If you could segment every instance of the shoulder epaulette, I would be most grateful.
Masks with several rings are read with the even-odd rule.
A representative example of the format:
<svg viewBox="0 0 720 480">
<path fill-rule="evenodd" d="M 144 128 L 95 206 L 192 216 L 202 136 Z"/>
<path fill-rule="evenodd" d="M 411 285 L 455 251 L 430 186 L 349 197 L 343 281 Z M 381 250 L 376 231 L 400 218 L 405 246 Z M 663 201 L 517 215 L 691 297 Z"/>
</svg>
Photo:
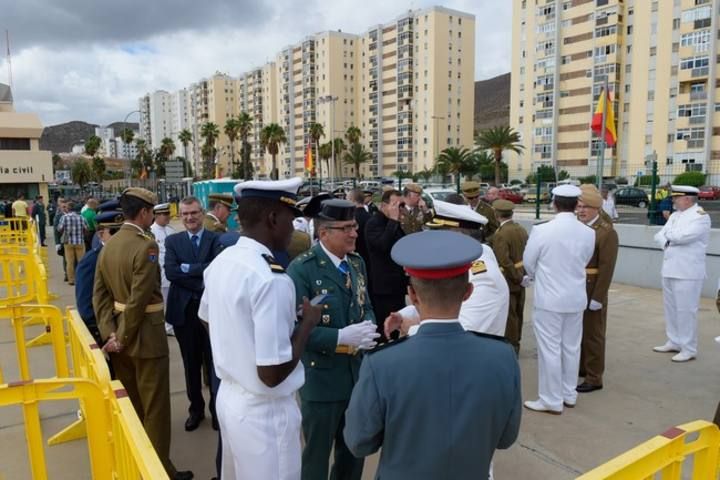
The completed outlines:
<svg viewBox="0 0 720 480">
<path fill-rule="evenodd" d="M 361 258 L 363 258 L 356 252 L 350 252 L 346 254 L 350 257 Z"/>
<path fill-rule="evenodd" d="M 138 232 L 137 235 L 147 240 L 153 240 L 154 242 L 155 238 L 154 235 L 150 232 Z"/>
<path fill-rule="evenodd" d="M 396 340 L 390 340 L 386 342 L 379 344 L 374 348 L 365 352 L 367 354 L 371 354 L 376 352 L 390 347 L 401 343 L 412 337 L 408 336 L 404 336 Z"/>
<path fill-rule="evenodd" d="M 487 271 L 487 267 L 484 261 L 480 260 L 477 260 L 471 264 L 471 273 L 474 275 L 486 272 Z"/>
<path fill-rule="evenodd" d="M 509 343 L 509 340 L 505 337 L 491 334 L 467 330 L 471 333 L 477 336 L 487 338 L 494 340 L 501 341 L 505 343 Z"/>
<path fill-rule="evenodd" d="M 706 215 L 707 213 L 704 209 L 700 208 L 698 208 L 697 211 L 698 214 L 701 215 Z"/>
<path fill-rule="evenodd" d="M 551 220 L 546 220 L 533 224 L 535 226 L 545 224 L 549 222 Z"/>
<path fill-rule="evenodd" d="M 267 254 L 263 254 L 262 256 L 266 261 L 269 265 L 273 273 L 285 273 L 285 268 L 276 261 L 272 256 Z"/>
<path fill-rule="evenodd" d="M 298 256 L 295 260 L 301 262 L 306 262 L 315 257 L 315 252 L 311 249 L 309 249 Z"/>
</svg>

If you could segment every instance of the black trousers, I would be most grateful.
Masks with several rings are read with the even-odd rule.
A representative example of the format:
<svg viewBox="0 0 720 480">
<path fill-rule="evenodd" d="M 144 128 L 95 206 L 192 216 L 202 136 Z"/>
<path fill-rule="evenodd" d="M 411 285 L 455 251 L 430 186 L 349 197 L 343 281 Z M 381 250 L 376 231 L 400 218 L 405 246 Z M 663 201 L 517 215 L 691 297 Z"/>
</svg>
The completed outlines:
<svg viewBox="0 0 720 480">
<path fill-rule="evenodd" d="M 397 311 L 405 307 L 405 293 L 401 294 L 371 294 L 371 298 L 373 309 L 375 314 L 378 331 L 381 335 L 381 341 L 388 341 L 384 334 L 384 323 L 389 314 Z"/>
<path fill-rule="evenodd" d="M 185 373 L 186 389 L 189 402 L 190 400 L 189 413 L 204 414 L 205 404 L 202 392 L 203 385 L 202 376 L 202 369 L 203 363 L 212 366 L 212 356 L 209 335 L 198 316 L 199 299 L 193 299 L 188 302 L 185 311 L 184 325 L 174 325 L 175 336 L 178 342 L 182 356 Z M 209 406 L 210 412 L 215 417 L 215 396 L 211 389 Z M 210 368 L 210 372 L 214 375 L 214 368 Z"/>
</svg>

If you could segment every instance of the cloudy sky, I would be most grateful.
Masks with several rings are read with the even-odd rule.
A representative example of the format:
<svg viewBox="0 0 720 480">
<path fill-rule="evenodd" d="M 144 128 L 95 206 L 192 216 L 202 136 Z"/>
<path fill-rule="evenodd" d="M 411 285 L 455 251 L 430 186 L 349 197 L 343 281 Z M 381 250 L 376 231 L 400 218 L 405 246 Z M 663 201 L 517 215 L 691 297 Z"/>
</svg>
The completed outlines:
<svg viewBox="0 0 720 480">
<path fill-rule="evenodd" d="M 258 0 L 34 0 L 0 0 L 0 23 L 1 37 L 0 82 L 8 83 L 8 70 L 5 58 L 5 29 L 9 29 L 12 56 L 13 92 L 16 110 L 37 112 L 46 126 L 76 119 L 99 124 L 122 121 L 127 113 L 137 108 L 137 99 L 145 93 L 156 89 L 176 90 L 217 71 L 237 75 L 271 60 L 282 47 L 299 42 L 304 36 L 320 31 L 340 29 L 345 32 L 362 33 L 372 25 L 389 22 L 408 9 L 422 8 L 441 3 L 422 0 L 399 2 L 383 0 L 316 0 L 263 2 Z M 511 1 L 505 0 L 449 0 L 440 5 L 474 14 L 476 18 L 476 38 L 475 79 L 486 79 L 510 70 Z"/>
</svg>

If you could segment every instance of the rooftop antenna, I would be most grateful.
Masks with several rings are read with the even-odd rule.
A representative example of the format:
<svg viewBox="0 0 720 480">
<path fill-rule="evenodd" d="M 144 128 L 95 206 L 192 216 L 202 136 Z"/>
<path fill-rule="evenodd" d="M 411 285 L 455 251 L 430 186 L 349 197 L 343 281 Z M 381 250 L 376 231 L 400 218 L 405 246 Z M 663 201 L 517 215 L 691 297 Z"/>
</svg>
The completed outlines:
<svg viewBox="0 0 720 480">
<path fill-rule="evenodd" d="M 9 30 L 6 29 L 6 38 L 7 51 L 6 53 L 7 57 L 8 73 L 9 85 L 11 88 L 13 84 L 12 73 L 11 58 L 10 43 Z"/>
</svg>

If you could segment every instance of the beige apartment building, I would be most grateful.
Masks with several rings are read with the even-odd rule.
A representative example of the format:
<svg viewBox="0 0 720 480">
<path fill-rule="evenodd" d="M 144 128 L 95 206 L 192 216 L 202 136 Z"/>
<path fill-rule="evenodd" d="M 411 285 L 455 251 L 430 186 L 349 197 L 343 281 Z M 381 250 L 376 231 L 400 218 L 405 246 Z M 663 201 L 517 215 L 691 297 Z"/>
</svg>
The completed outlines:
<svg viewBox="0 0 720 480">
<path fill-rule="evenodd" d="M 709 174 L 708 183 L 720 184 L 720 97 L 718 93 L 718 61 L 720 0 L 513 0 L 513 47 L 510 125 L 521 133 L 525 150 L 523 155 L 509 155 L 510 178 L 523 179 L 540 164 L 549 164 L 576 177 L 596 174 L 599 143 L 588 127 L 602 87 L 607 80 L 614 102 L 619 144 L 606 150 L 603 177 L 627 177 L 631 182 L 639 175 L 649 175 L 648 160 L 657 158 L 659 175 L 665 183 L 684 171 L 701 171 Z"/>
<path fill-rule="evenodd" d="M 19 193 L 24 194 L 26 199 L 30 200 L 39 195 L 43 195 L 47 202 L 48 196 L 48 183 L 53 181 L 53 171 L 50 151 L 40 151 L 39 142 L 43 128 L 38 116 L 31 113 L 19 113 L 14 111 L 12 92 L 8 85 L 0 83 L 0 199 L 16 199 Z"/>
</svg>

